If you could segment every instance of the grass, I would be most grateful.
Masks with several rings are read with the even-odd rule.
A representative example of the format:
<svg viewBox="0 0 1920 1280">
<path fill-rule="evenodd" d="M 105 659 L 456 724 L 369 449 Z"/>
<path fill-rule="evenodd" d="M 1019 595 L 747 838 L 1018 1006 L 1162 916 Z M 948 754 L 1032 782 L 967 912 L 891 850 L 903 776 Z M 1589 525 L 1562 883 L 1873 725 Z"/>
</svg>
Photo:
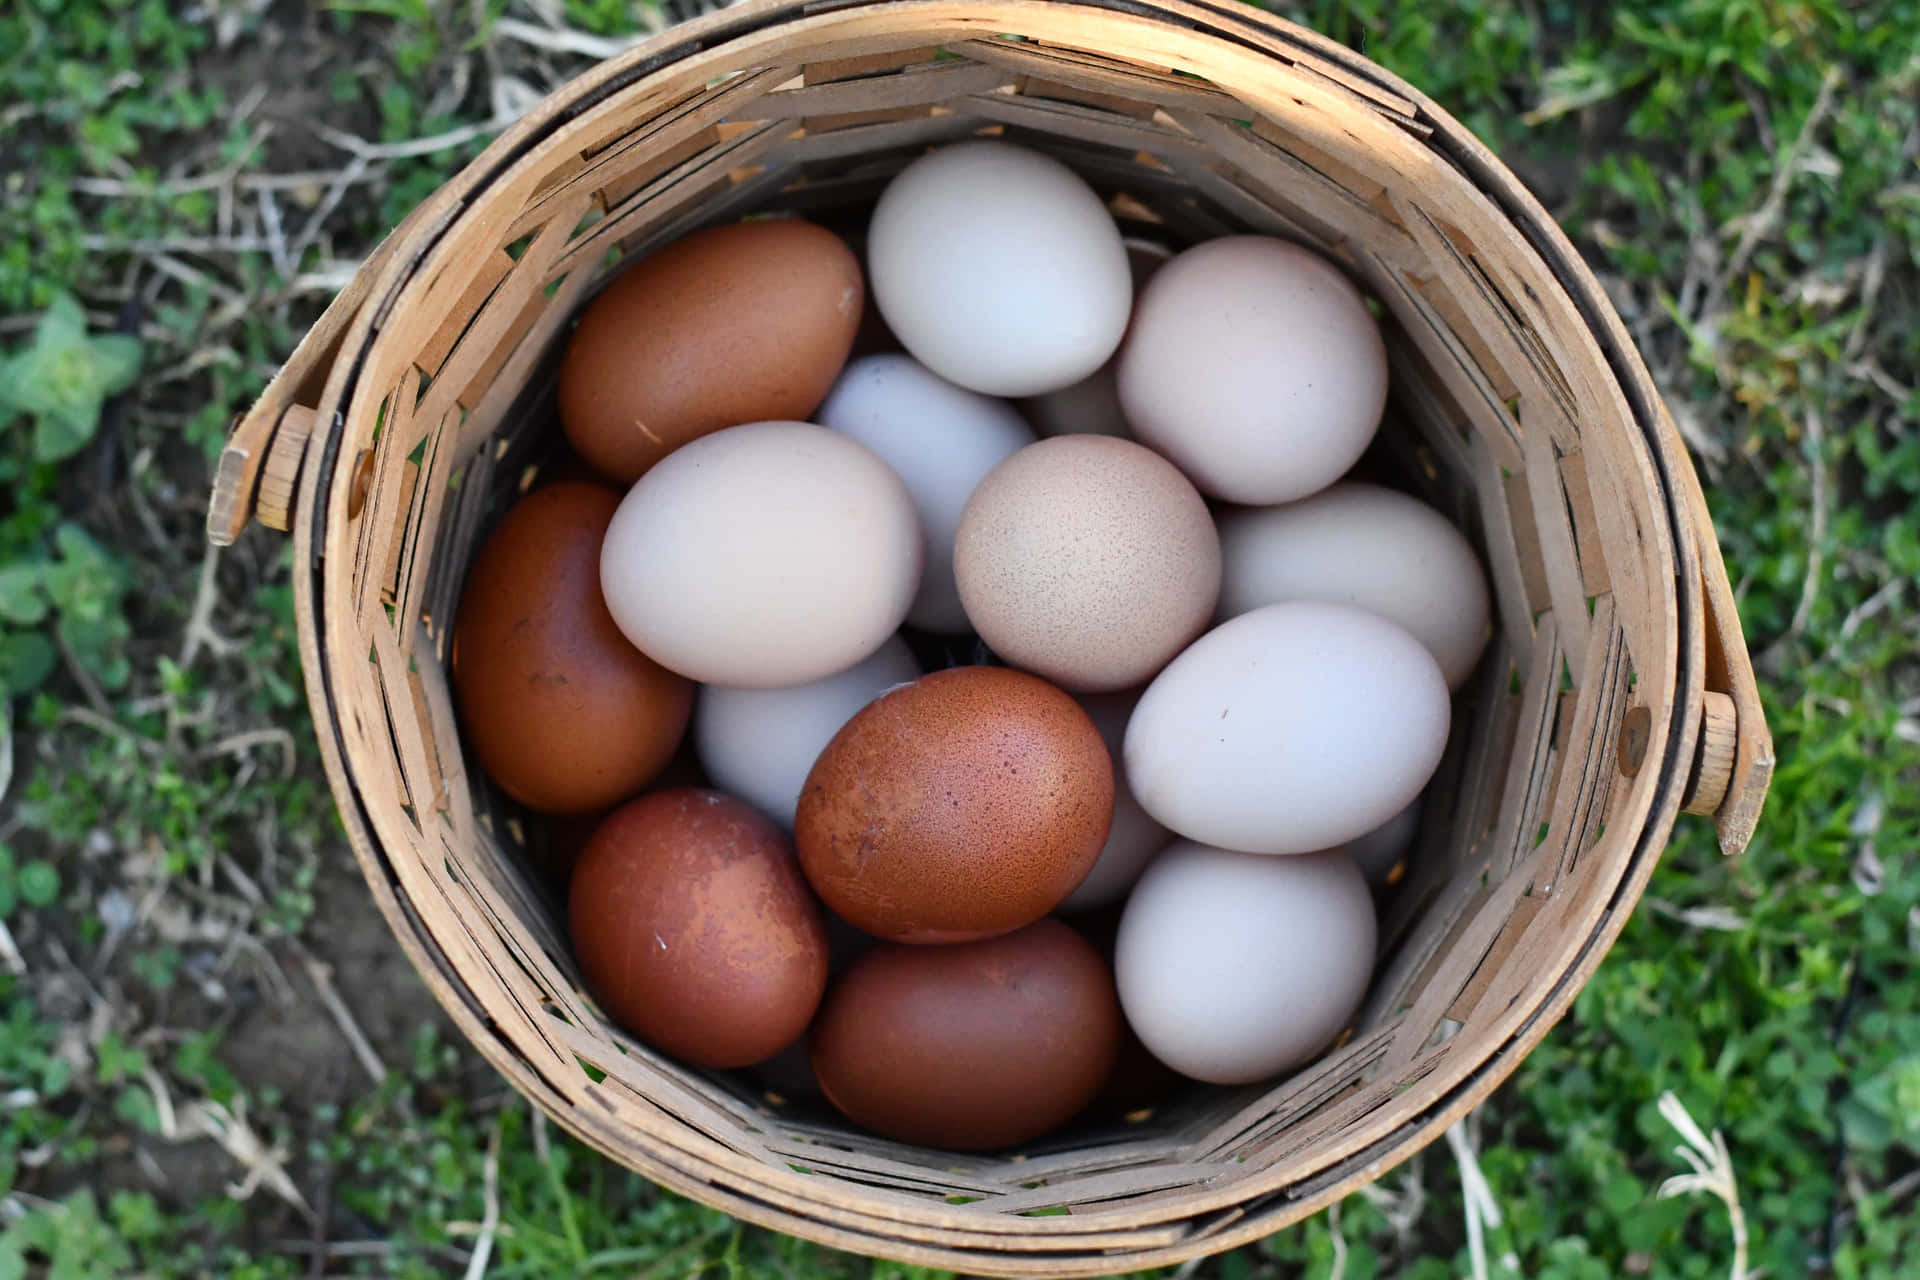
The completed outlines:
<svg viewBox="0 0 1920 1280">
<path fill-rule="evenodd" d="M 376 0 L 306 7 L 227 0 L 186 12 L 161 0 L 29 0 L 0 14 L 0 474 L 0 791 L 0 1275 L 308 1277 L 316 1238 L 344 1242 L 327 1273 L 408 1277 L 463 1275 L 493 1206 L 489 1276 L 918 1275 L 783 1239 L 659 1192 L 545 1129 L 470 1053 L 442 1036 L 404 971 L 353 969 L 367 944 L 301 698 L 283 542 L 260 535 L 211 560 L 198 535 L 209 460 L 223 430 L 373 240 L 485 142 L 467 130 L 581 65 L 503 28 L 555 5 Z M 1920 1250 L 1920 667 L 1920 64 L 1915 0 L 1315 1 L 1272 6 L 1358 47 L 1452 107 L 1538 190 L 1600 271 L 1669 398 L 1702 470 L 1762 680 L 1781 762 L 1765 822 L 1746 857 L 1722 861 L 1703 824 L 1683 821 L 1642 905 L 1572 1012 L 1465 1130 L 1484 1194 L 1442 1144 L 1303 1227 L 1199 1266 L 1196 1276 L 1450 1277 L 1472 1270 L 1471 1203 L 1487 1275 L 1725 1277 L 1738 1265 L 1730 1200 L 1745 1221 L 1744 1265 L 1772 1277 L 1909 1275 Z M 367 1064 L 342 1048 L 315 961 L 399 1003 Z M 649 19 L 630 4 L 569 0 L 562 15 L 580 32 L 614 37 Z M 385 159 L 378 143 L 440 137 L 428 154 Z M 369 158 L 314 131 L 314 119 L 374 146 Z"/>
</svg>

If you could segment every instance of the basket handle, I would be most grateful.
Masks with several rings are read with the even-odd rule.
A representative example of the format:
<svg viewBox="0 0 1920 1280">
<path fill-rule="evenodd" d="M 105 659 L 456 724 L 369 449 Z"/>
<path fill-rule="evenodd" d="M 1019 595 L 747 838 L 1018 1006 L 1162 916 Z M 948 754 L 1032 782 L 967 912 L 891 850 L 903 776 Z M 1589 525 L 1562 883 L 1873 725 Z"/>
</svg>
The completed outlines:
<svg viewBox="0 0 1920 1280">
<path fill-rule="evenodd" d="M 317 408 L 344 338 L 390 258 L 415 219 L 410 215 L 367 256 L 345 288 L 334 298 L 249 409 L 237 417 L 215 468 L 205 534 L 214 546 L 230 546 L 253 521 L 283 533 L 291 528 L 295 493 L 308 442 L 318 422 Z"/>
<path fill-rule="evenodd" d="M 1706 691 L 1693 771 L 1681 806 L 1685 812 L 1713 816 L 1722 853 L 1729 856 L 1742 852 L 1752 839 L 1775 767 L 1774 749 L 1732 589 L 1701 484 L 1693 467 L 1678 468 L 1698 548 L 1706 610 Z M 1665 426 L 1677 442 L 1678 435 L 1669 418 Z"/>
</svg>

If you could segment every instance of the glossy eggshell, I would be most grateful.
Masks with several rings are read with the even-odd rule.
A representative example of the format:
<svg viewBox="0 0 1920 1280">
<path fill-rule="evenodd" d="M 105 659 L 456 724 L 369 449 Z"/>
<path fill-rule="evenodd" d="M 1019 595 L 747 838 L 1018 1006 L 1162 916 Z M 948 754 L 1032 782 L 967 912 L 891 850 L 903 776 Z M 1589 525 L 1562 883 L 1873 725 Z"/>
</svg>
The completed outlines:
<svg viewBox="0 0 1920 1280">
<path fill-rule="evenodd" d="M 998 938 L 947 947 L 878 946 L 855 963 L 830 992 L 810 1035 L 811 1061 L 819 1086 L 833 1104 L 857 1124 L 899 1141 L 958 1150 L 990 1150 L 1029 1141 L 1068 1121 L 1097 1095 L 1113 1069 L 1123 1024 L 1109 968 L 1090 944 L 1070 928 L 1050 918 Z"/>
<path fill-rule="evenodd" d="M 1088 715 L 1066 694 L 1036 677 L 1004 668 L 964 667 L 935 673 L 885 693 L 849 721 L 821 754 L 805 784 L 797 816 L 796 841 L 807 877 L 829 907 L 857 927 L 886 940 L 920 943 L 956 942 L 1010 932 L 1047 914 L 1073 890 L 1098 858 L 1113 814 L 1114 778 L 1106 747 Z"/>
<path fill-rule="evenodd" d="M 653 662 L 630 643 L 616 626 L 601 592 L 599 564 L 603 538 L 621 498 L 599 484 L 557 484 L 536 490 L 512 507 L 471 565 L 454 629 L 451 676 L 467 744 L 484 771 L 513 798 L 535 811 L 576 815 L 605 809 L 639 790 L 667 765 L 687 725 L 693 698 L 692 683 Z"/>
<path fill-rule="evenodd" d="M 559 409 L 566 436 L 583 459 L 611 480 L 629 484 L 673 449 L 699 436 L 742 422 L 807 418 L 823 399 L 847 358 L 860 323 L 864 286 L 857 258 L 839 236 L 798 219 L 765 219 L 712 228 L 681 239 L 627 269 L 587 307 L 567 347 L 559 375 Z"/>
<path fill-rule="evenodd" d="M 615 811 L 591 838 L 574 871 L 568 901 L 574 948 L 591 990 L 612 1018 L 650 1045 L 692 1065 L 717 1068 L 741 1067 L 765 1060 L 799 1037 L 819 1005 L 828 975 L 828 939 L 823 919 L 782 831 L 750 807 L 715 791 L 685 787 L 647 795 Z"/>
</svg>

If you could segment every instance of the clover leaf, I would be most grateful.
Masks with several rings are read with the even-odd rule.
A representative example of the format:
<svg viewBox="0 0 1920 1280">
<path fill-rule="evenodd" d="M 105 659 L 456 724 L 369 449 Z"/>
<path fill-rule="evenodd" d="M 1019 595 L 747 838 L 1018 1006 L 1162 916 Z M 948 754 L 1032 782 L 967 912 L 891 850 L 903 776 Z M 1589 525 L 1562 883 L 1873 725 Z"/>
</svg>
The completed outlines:
<svg viewBox="0 0 1920 1280">
<path fill-rule="evenodd" d="M 94 437 L 105 401 L 132 385 L 141 369 L 141 344 L 134 336 L 119 334 L 89 334 L 82 304 L 63 292 L 49 305 L 26 348 L 0 362 L 0 426 L 23 412 L 35 419 L 34 456 L 42 464 L 60 461 L 79 451 Z"/>
</svg>

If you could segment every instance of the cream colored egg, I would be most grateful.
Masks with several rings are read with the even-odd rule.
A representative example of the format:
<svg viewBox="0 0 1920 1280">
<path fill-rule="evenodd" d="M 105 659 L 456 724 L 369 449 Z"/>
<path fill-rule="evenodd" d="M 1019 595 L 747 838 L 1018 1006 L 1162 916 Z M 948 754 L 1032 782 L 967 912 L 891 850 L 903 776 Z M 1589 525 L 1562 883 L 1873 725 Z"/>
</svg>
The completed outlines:
<svg viewBox="0 0 1920 1280">
<path fill-rule="evenodd" d="M 977 488 L 963 513 L 955 546 L 955 575 L 966 614 L 985 643 L 1008 662 L 1077 692 L 1113 691 L 1145 683 L 1208 624 L 1217 598 L 1220 559 L 1217 534 L 1203 499 L 1173 465 L 1139 444 L 1104 436 L 1070 435 L 1037 442 L 1002 462 Z"/>
<path fill-rule="evenodd" d="M 1206 844 L 1250 853 L 1293 854 L 1330 849 L 1380 826 L 1409 804 L 1428 782 L 1444 751 L 1450 723 L 1450 699 L 1438 665 L 1420 642 L 1399 626 L 1350 605 L 1292 601 L 1258 609 L 1217 626 L 1186 649 L 1146 689 L 1129 722 L 1123 749 L 1132 792 L 1149 814 L 1178 834 Z"/>
<path fill-rule="evenodd" d="M 1141 693 L 1137 690 L 1116 693 L 1084 695 L 1077 700 L 1096 726 L 1113 759 L 1115 779 L 1114 813 L 1107 840 L 1094 867 L 1058 908 L 1063 913 L 1090 910 L 1122 900 L 1152 859 L 1173 840 L 1172 834 L 1145 812 L 1126 785 L 1121 751 L 1127 722 Z"/>
<path fill-rule="evenodd" d="M 1406 628 L 1435 655 L 1450 688 L 1458 689 L 1472 672 L 1490 636 L 1490 598 L 1482 566 L 1467 539 L 1441 513 L 1410 495 L 1370 484 L 1342 483 L 1294 503 L 1266 508 L 1238 508 L 1223 513 L 1218 522 L 1223 552 L 1223 579 L 1218 615 L 1227 619 L 1261 606 L 1292 600 L 1319 600 L 1346 603 L 1374 612 Z"/>
<path fill-rule="evenodd" d="M 1309 249 L 1268 236 L 1234 236 L 1201 243 L 1162 266 L 1141 294 L 1118 364 L 1117 392 L 1134 436 L 1174 460 L 1207 495 L 1253 506 L 1297 500 L 1335 481 L 1360 458 L 1378 427 L 1387 395 L 1388 371 L 1383 338 L 1360 293 L 1339 269 Z"/>
<path fill-rule="evenodd" d="M 847 721 L 885 690 L 918 678 L 922 670 L 905 642 L 896 635 L 855 666 L 805 685 L 770 689 L 745 689 L 710 686 L 699 689 L 692 723 L 696 753 L 715 787 L 747 802 L 791 831 L 799 796 L 809 771 L 825 746 Z"/>
<path fill-rule="evenodd" d="M 1348 856 L 1334 852 L 1270 859 L 1181 841 L 1168 848 L 1146 871 L 1127 902 L 1116 939 L 1115 976 L 1124 1013 L 1141 1042 L 1162 1062 L 1193 1079 L 1222 1084 L 1249 1083 L 1299 1067 L 1323 1051 L 1352 1020 L 1365 994 L 1373 969 L 1377 936 L 1374 909 L 1365 881 Z"/>
<path fill-rule="evenodd" d="M 919 584 L 923 544 L 913 500 L 896 473 L 867 447 L 816 424 L 766 421 L 729 428 L 685 444 L 642 475 L 616 511 L 603 543 L 600 567 L 603 596 L 618 626 L 633 644 L 664 667 L 704 683 L 751 689 L 805 684 L 853 666 L 880 647 L 902 622 Z"/>
</svg>

